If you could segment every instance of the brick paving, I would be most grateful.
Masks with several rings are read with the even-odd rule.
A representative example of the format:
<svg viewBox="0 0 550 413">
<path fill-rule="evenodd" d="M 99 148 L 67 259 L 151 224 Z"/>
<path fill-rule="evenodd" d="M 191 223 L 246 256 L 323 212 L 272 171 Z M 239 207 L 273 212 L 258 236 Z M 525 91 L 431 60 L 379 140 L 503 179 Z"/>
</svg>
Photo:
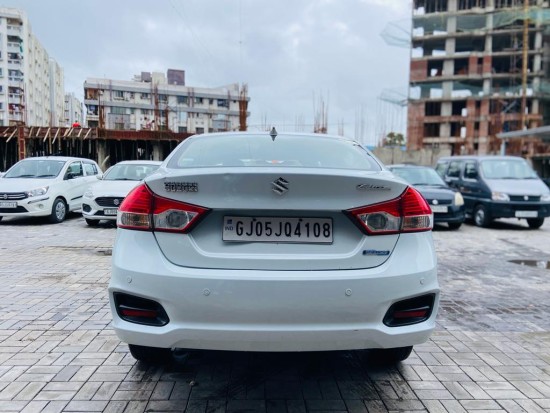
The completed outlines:
<svg viewBox="0 0 550 413">
<path fill-rule="evenodd" d="M 437 227 L 434 236 L 439 257 L 442 298 L 437 330 L 426 344 L 417 346 L 409 359 L 392 369 L 373 366 L 366 355 L 349 352 L 286 354 L 265 353 L 177 352 L 173 364 L 152 366 L 136 362 L 109 327 L 111 321 L 106 289 L 110 272 L 110 250 L 117 230 L 108 224 L 92 229 L 76 214 L 62 224 L 50 225 L 40 220 L 3 219 L 0 226 L 0 412 L 110 412 L 131 413 L 154 412 L 435 412 L 550 412 L 550 270 L 543 268 L 545 261 L 550 261 L 550 222 L 534 232 L 515 220 L 504 221 L 487 230 L 465 225 L 458 232 Z M 539 260 L 539 267 L 514 264 L 511 260 Z"/>
</svg>

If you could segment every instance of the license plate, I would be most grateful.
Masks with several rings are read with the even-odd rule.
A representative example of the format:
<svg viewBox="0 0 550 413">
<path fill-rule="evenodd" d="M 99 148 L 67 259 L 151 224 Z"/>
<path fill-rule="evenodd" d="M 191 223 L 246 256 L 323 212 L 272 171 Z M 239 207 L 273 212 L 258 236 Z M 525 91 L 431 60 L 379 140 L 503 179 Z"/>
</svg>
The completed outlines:
<svg viewBox="0 0 550 413">
<path fill-rule="evenodd" d="M 431 209 L 433 213 L 447 213 L 448 211 L 448 206 L 436 205 L 430 205 Z"/>
<path fill-rule="evenodd" d="M 104 210 L 104 215 L 108 216 L 106 215 L 112 216 L 117 215 L 118 208 L 107 208 L 105 209 Z"/>
<path fill-rule="evenodd" d="M 0 201 L 0 208 L 17 208 L 17 202 L 12 202 Z"/>
<path fill-rule="evenodd" d="M 520 218 L 537 218 L 538 216 L 538 211 L 516 211 L 515 213 L 515 217 Z"/>
<path fill-rule="evenodd" d="M 316 243 L 327 244 L 332 243 L 333 237 L 332 219 L 328 218 L 300 218 L 266 217 L 248 217 L 226 216 L 224 218 L 222 237 L 223 241 L 297 243 Z"/>
</svg>

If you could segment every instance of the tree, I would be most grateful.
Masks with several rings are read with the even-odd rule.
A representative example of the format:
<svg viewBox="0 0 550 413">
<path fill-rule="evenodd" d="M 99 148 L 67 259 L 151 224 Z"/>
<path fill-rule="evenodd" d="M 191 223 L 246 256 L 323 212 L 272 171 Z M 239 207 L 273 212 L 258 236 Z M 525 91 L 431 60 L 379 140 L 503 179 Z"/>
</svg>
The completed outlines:
<svg viewBox="0 0 550 413">
<path fill-rule="evenodd" d="M 405 138 L 403 134 L 401 133 L 389 132 L 386 136 L 383 143 L 384 146 L 401 146 L 405 145 Z"/>
</svg>

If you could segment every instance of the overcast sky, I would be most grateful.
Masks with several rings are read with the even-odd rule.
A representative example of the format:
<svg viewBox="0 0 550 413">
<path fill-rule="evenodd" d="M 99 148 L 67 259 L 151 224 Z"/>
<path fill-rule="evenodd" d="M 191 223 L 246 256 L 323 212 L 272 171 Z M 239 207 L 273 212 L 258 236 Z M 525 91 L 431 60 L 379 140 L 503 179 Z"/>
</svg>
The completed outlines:
<svg viewBox="0 0 550 413">
<path fill-rule="evenodd" d="M 342 128 L 345 135 L 372 145 L 377 136 L 392 130 L 404 131 L 404 110 L 397 105 L 389 104 L 379 97 L 395 91 L 406 93 L 408 80 L 409 48 L 388 45 L 381 34 L 388 25 L 401 25 L 406 32 L 411 15 L 411 0 L 137 0 L 4 0 L 1 6 L 20 8 L 26 12 L 33 32 L 49 53 L 64 69 L 66 93 L 73 92 L 82 100 L 84 80 L 88 77 L 102 77 L 119 80 L 128 80 L 142 71 L 166 72 L 169 68 L 186 70 L 186 86 L 215 87 L 237 82 L 248 84 L 250 103 L 249 130 L 275 125 L 279 129 L 294 130 L 297 126 L 312 132 L 315 112 L 323 100 L 328 109 L 328 133 L 338 133 Z"/>
</svg>

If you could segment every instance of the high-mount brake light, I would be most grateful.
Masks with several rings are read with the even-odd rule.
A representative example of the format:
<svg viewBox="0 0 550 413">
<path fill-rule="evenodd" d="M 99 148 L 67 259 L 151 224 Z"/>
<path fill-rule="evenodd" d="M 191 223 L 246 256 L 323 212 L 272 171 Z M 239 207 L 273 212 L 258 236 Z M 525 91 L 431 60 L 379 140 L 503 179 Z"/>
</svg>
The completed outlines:
<svg viewBox="0 0 550 413">
<path fill-rule="evenodd" d="M 400 196 L 392 200 L 386 202 L 352 209 L 345 211 L 359 226 L 363 231 L 370 235 L 383 235 L 400 233 L 405 232 L 418 232 L 431 230 L 433 226 L 433 218 L 431 209 L 426 201 L 420 193 L 412 187 L 408 187 Z"/>
<path fill-rule="evenodd" d="M 124 200 L 119 209 L 117 217 L 117 226 L 121 228 L 137 230 L 187 233 L 210 209 L 177 201 L 155 195 L 145 184 L 142 184 L 132 190 Z"/>
</svg>

